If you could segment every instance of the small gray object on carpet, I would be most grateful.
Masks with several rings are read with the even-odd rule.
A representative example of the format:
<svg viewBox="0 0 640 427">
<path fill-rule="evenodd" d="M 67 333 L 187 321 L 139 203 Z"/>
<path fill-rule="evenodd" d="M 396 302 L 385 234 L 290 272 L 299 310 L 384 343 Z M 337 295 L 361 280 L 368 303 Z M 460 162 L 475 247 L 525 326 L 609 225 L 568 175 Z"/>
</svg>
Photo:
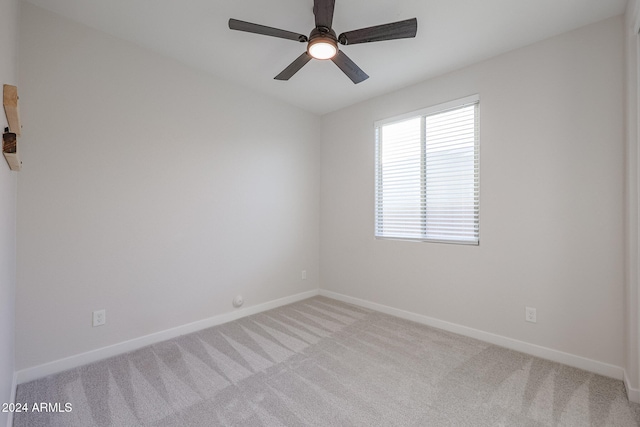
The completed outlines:
<svg viewBox="0 0 640 427">
<path fill-rule="evenodd" d="M 92 426 L 487 426 L 640 426 L 640 406 L 629 402 L 622 382 L 492 345 L 483 342 L 323 297 L 316 297 L 146 347 L 138 350 L 18 386 L 16 403 L 52 402 L 72 403 L 73 411 L 65 413 L 38 412 L 16 413 L 14 427 L 37 426 L 83 427 Z"/>
</svg>

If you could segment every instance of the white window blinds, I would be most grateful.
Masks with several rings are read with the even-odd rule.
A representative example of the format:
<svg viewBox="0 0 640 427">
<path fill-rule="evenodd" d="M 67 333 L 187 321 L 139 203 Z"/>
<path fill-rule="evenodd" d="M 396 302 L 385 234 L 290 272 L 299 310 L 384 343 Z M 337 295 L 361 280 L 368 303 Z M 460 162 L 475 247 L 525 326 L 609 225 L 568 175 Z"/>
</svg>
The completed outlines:
<svg viewBox="0 0 640 427">
<path fill-rule="evenodd" d="M 472 244 L 479 244 L 479 156 L 478 97 L 476 96 L 434 107 L 401 117 L 382 121 L 376 123 L 375 236 L 380 237 Z"/>
</svg>

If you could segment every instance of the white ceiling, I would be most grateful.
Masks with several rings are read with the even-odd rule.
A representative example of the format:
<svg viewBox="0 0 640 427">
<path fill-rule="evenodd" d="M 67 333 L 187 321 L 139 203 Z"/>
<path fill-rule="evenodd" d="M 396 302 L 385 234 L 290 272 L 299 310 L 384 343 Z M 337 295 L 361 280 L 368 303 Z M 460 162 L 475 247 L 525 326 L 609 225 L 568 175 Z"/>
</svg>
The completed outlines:
<svg viewBox="0 0 640 427">
<path fill-rule="evenodd" d="M 336 33 L 416 17 L 418 21 L 417 38 L 347 46 L 340 48 L 371 77 L 356 86 L 330 61 L 313 60 L 287 82 L 272 79 L 306 49 L 305 44 L 287 40 L 229 30 L 227 22 L 229 17 L 306 34 L 314 27 L 313 0 L 27 0 L 31 3 L 209 72 L 315 113 L 322 114 L 395 90 L 496 55 L 624 12 L 627 0 L 336 0 L 333 28 Z"/>
</svg>

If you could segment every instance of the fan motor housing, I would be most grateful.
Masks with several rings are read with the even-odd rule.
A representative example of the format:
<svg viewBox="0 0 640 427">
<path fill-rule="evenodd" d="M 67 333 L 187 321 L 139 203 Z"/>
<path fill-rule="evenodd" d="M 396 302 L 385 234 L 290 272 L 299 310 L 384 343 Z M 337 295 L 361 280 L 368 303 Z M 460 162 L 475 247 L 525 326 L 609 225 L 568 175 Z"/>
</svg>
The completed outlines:
<svg viewBox="0 0 640 427">
<path fill-rule="evenodd" d="M 337 38 L 335 33 L 332 29 L 325 27 L 315 27 L 311 32 L 309 36 L 309 40 L 307 48 L 307 52 L 309 52 L 309 49 L 313 44 L 321 42 L 328 43 L 334 46 L 337 53 L 338 47 L 338 43 Z"/>
</svg>

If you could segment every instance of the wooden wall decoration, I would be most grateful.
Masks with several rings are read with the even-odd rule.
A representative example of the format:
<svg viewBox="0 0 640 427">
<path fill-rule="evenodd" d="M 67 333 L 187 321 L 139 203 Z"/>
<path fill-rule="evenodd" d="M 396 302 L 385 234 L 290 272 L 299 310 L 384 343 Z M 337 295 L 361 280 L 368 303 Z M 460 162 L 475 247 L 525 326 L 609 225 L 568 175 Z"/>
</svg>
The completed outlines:
<svg viewBox="0 0 640 427">
<path fill-rule="evenodd" d="M 19 113 L 17 87 L 5 84 L 3 87 L 3 104 L 9 127 L 5 129 L 2 139 L 2 151 L 8 163 L 11 170 L 16 171 L 20 171 L 22 163 L 19 158 L 17 137 L 21 135 L 21 129 Z"/>
</svg>

